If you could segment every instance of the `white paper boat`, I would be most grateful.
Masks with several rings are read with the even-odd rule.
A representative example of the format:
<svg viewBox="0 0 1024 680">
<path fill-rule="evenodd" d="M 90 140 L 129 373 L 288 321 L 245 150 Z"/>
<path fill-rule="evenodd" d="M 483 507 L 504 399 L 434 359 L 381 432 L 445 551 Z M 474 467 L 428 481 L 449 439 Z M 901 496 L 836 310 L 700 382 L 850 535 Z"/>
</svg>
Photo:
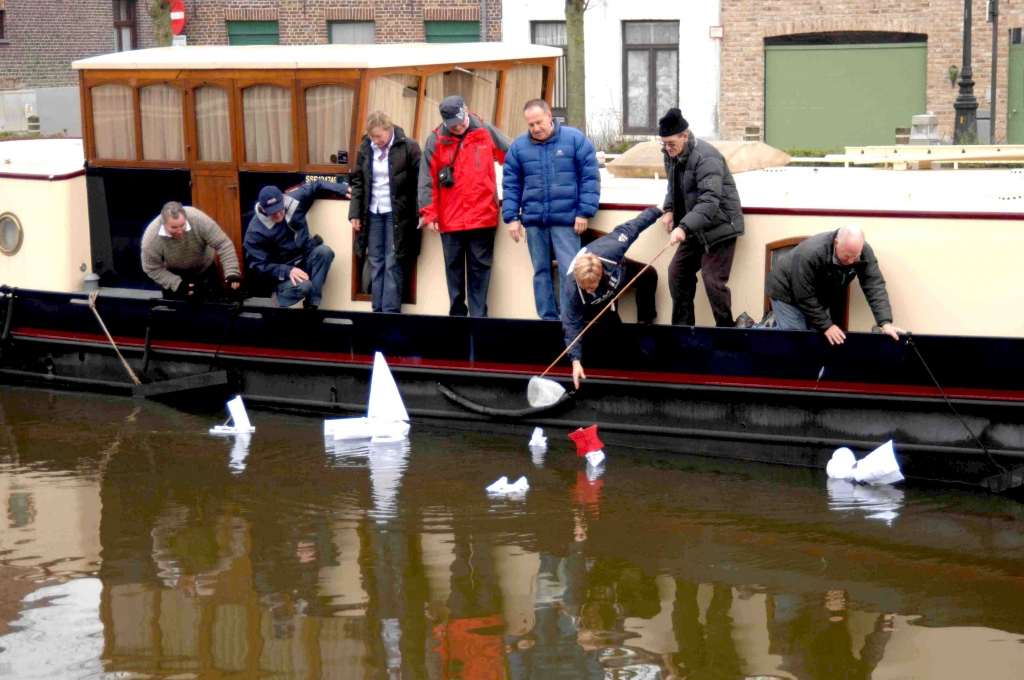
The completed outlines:
<svg viewBox="0 0 1024 680">
<path fill-rule="evenodd" d="M 486 491 L 491 494 L 516 494 L 523 493 L 529 489 L 529 485 L 525 476 L 521 477 L 515 483 L 509 484 L 507 476 L 503 476 L 491 485 L 486 487 Z"/>
<path fill-rule="evenodd" d="M 597 467 L 605 461 L 605 455 L 603 450 L 598 450 L 585 454 L 589 467 L 590 466 Z"/>
<path fill-rule="evenodd" d="M 542 428 L 536 427 L 533 432 L 529 445 L 531 448 L 538 447 L 547 447 L 547 437 L 544 436 Z"/>
<path fill-rule="evenodd" d="M 853 475 L 853 470 L 857 463 L 855 455 L 849 448 L 843 447 L 835 451 L 826 467 L 826 471 L 830 479 L 851 479 Z"/>
<path fill-rule="evenodd" d="M 407 437 L 410 430 L 409 417 L 396 383 L 382 354 L 378 351 L 375 356 L 370 389 L 367 416 L 325 420 L 324 425 L 324 434 L 327 439 L 340 440 L 353 440 L 400 441 Z"/>
<path fill-rule="evenodd" d="M 229 401 L 226 405 L 230 415 L 229 421 L 232 425 L 219 425 L 210 429 L 209 433 L 215 435 L 232 435 L 246 433 L 255 433 L 255 428 L 251 423 L 249 419 L 241 396 L 240 395 Z"/>
<path fill-rule="evenodd" d="M 896 459 L 892 441 L 890 440 L 859 461 L 853 471 L 854 480 L 861 483 L 876 485 L 894 484 L 904 479 Z"/>
</svg>

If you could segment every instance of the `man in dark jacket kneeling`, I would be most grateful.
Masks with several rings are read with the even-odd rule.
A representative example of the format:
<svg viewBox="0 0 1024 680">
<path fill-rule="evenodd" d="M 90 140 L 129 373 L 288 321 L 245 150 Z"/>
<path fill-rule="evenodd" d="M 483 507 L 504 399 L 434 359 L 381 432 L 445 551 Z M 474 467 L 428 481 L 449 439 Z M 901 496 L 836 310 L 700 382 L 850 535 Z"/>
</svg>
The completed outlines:
<svg viewBox="0 0 1024 680">
<path fill-rule="evenodd" d="M 737 237 L 744 233 L 744 221 L 736 183 L 722 154 L 712 145 L 693 136 L 679 109 L 673 107 L 659 122 L 659 133 L 664 149 L 668 188 L 664 206 L 664 225 L 671 234 L 671 242 L 681 244 L 669 266 L 669 286 L 673 301 L 672 324 L 695 326 L 694 301 L 698 271 L 702 271 L 705 289 L 718 327 L 730 327 L 734 325 L 731 307 L 731 292 L 727 286 L 735 253 Z"/>
<path fill-rule="evenodd" d="M 246 265 L 253 276 L 265 287 L 269 287 L 275 304 L 280 307 L 289 307 L 303 301 L 303 307 L 315 309 L 321 304 L 324 284 L 335 255 L 332 249 L 317 235 L 310 236 L 306 216 L 316 199 L 334 196 L 344 198 L 350 195 L 348 184 L 314 180 L 285 193 L 275 186 L 266 186 L 260 191 L 254 212 L 243 241 Z"/>
<path fill-rule="evenodd" d="M 833 321 L 828 310 L 854 278 L 858 279 L 877 323 L 883 332 L 898 340 L 902 329 L 893 325 L 893 317 L 884 279 L 872 249 L 865 241 L 864 233 L 860 228 L 851 225 L 832 232 L 821 233 L 808 238 L 780 258 L 772 268 L 766 283 L 766 292 L 771 300 L 777 330 L 804 330 L 815 329 L 821 331 L 832 345 L 842 344 L 846 334 Z"/>
</svg>

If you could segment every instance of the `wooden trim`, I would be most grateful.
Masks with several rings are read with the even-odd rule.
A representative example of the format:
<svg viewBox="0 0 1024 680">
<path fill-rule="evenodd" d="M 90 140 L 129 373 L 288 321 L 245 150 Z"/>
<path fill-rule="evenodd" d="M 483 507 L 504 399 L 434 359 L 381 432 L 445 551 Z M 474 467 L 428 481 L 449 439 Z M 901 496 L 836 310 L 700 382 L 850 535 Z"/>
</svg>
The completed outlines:
<svg viewBox="0 0 1024 680">
<path fill-rule="evenodd" d="M 413 139 L 418 141 L 420 134 L 422 125 L 423 111 L 425 100 L 425 90 L 427 77 L 421 75 L 418 79 L 417 96 L 417 101 L 415 109 L 415 114 L 413 130 Z"/>
<path fill-rule="evenodd" d="M 80 111 L 82 122 L 83 152 L 87 162 L 95 158 L 94 136 L 92 126 L 92 116 L 91 93 L 85 82 L 85 73 L 79 71 Z"/>
<path fill-rule="evenodd" d="M 499 71 L 499 81 L 498 85 L 493 123 L 495 127 L 504 132 L 502 125 L 503 121 L 503 112 L 507 81 L 507 75 L 508 69 L 503 69 Z"/>
<path fill-rule="evenodd" d="M 136 134 L 135 135 L 136 150 L 135 159 L 138 162 L 143 162 L 143 154 L 141 116 L 140 92 L 138 87 L 132 87 L 135 120 L 134 121 Z"/>
</svg>

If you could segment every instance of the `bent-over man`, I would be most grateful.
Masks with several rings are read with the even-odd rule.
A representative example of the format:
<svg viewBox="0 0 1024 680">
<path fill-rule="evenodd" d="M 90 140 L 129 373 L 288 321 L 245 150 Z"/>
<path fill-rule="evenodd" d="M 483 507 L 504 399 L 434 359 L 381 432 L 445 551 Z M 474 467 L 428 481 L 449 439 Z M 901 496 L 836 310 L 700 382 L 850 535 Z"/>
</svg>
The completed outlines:
<svg viewBox="0 0 1024 680">
<path fill-rule="evenodd" d="M 744 233 L 744 219 L 735 181 L 722 154 L 712 145 L 694 137 L 679 109 L 673 107 L 659 122 L 659 133 L 663 149 L 668 186 L 664 207 L 664 225 L 671 234 L 672 242 L 681 244 L 669 265 L 669 285 L 673 303 L 672 324 L 695 326 L 694 300 L 697 282 L 697 272 L 701 271 L 707 296 L 718 328 L 734 326 L 731 308 L 731 291 L 727 286 L 735 253 L 737 237 Z"/>
<path fill-rule="evenodd" d="M 232 291 L 239 291 L 242 282 L 237 255 L 233 243 L 213 219 L 195 207 L 186 207 L 174 200 L 164 205 L 160 213 L 146 228 L 141 245 L 141 258 L 143 271 L 163 289 L 164 297 L 197 301 L 222 298 L 225 284 Z M 219 258 L 225 279 L 222 283 L 214 257 Z"/>
<path fill-rule="evenodd" d="M 529 131 L 517 137 L 507 152 L 504 166 L 502 212 L 511 237 L 517 244 L 525 234 L 534 270 L 533 287 L 537 314 L 543 320 L 557 320 L 559 315 L 551 273 L 552 251 L 557 261 L 560 293 L 565 289 L 560 285 L 567 275 L 569 263 L 581 247 L 580 235 L 586 231 L 589 221 L 597 212 L 600 196 L 600 173 L 595 148 L 582 132 L 553 119 L 548 103 L 542 99 L 534 99 L 525 104 L 524 115 Z"/>
<path fill-rule="evenodd" d="M 859 281 L 877 324 L 883 331 L 897 341 L 904 330 L 892 324 L 893 317 L 884 279 L 873 251 L 867 243 L 863 232 L 858 226 L 849 225 L 835 231 L 822 233 L 809 237 L 780 258 L 772 268 L 766 283 L 766 292 L 770 298 L 776 324 L 774 328 L 781 330 L 802 330 L 815 329 L 821 331 L 832 345 L 842 344 L 846 336 L 842 329 L 833 322 L 828 310 L 856 277 Z"/>
<path fill-rule="evenodd" d="M 644 266 L 625 257 L 626 252 L 644 230 L 656 222 L 664 214 L 658 207 L 650 207 L 635 218 L 617 227 L 610 233 L 595 240 L 579 251 L 569 267 L 569 273 L 563 281 L 565 305 L 562 310 L 561 319 L 565 344 L 569 346 L 579 334 Z M 656 269 L 648 268 L 635 284 L 638 324 L 652 324 L 657 316 L 655 301 L 658 279 Z M 569 349 L 568 356 L 572 362 L 574 384 L 578 389 L 580 378 L 586 378 L 582 365 L 582 344 L 578 342 Z M 612 309 L 601 318 L 614 322 L 622 322 L 616 310 Z"/>
<path fill-rule="evenodd" d="M 324 284 L 335 255 L 319 235 L 310 236 L 306 216 L 316 199 L 334 196 L 346 198 L 350 195 L 350 186 L 318 179 L 304 184 L 285 193 L 275 186 L 265 186 L 260 192 L 243 243 L 247 267 L 260 282 L 272 287 L 274 304 L 281 307 L 289 307 L 301 302 L 305 308 L 316 309 L 321 304 Z"/>
</svg>

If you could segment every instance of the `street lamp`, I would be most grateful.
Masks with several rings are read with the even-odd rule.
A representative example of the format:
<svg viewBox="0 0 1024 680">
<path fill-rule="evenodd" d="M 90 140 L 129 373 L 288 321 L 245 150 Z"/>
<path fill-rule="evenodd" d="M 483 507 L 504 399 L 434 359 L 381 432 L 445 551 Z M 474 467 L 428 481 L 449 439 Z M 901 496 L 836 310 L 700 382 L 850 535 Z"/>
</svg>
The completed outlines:
<svg viewBox="0 0 1024 680">
<path fill-rule="evenodd" d="M 975 82 L 973 78 L 973 70 L 971 66 L 971 42 L 972 4 L 971 0 L 964 0 L 963 60 L 959 83 L 959 93 L 954 105 L 955 112 L 954 143 L 958 144 L 969 143 L 977 143 L 977 115 L 978 103 L 973 91 Z"/>
</svg>

